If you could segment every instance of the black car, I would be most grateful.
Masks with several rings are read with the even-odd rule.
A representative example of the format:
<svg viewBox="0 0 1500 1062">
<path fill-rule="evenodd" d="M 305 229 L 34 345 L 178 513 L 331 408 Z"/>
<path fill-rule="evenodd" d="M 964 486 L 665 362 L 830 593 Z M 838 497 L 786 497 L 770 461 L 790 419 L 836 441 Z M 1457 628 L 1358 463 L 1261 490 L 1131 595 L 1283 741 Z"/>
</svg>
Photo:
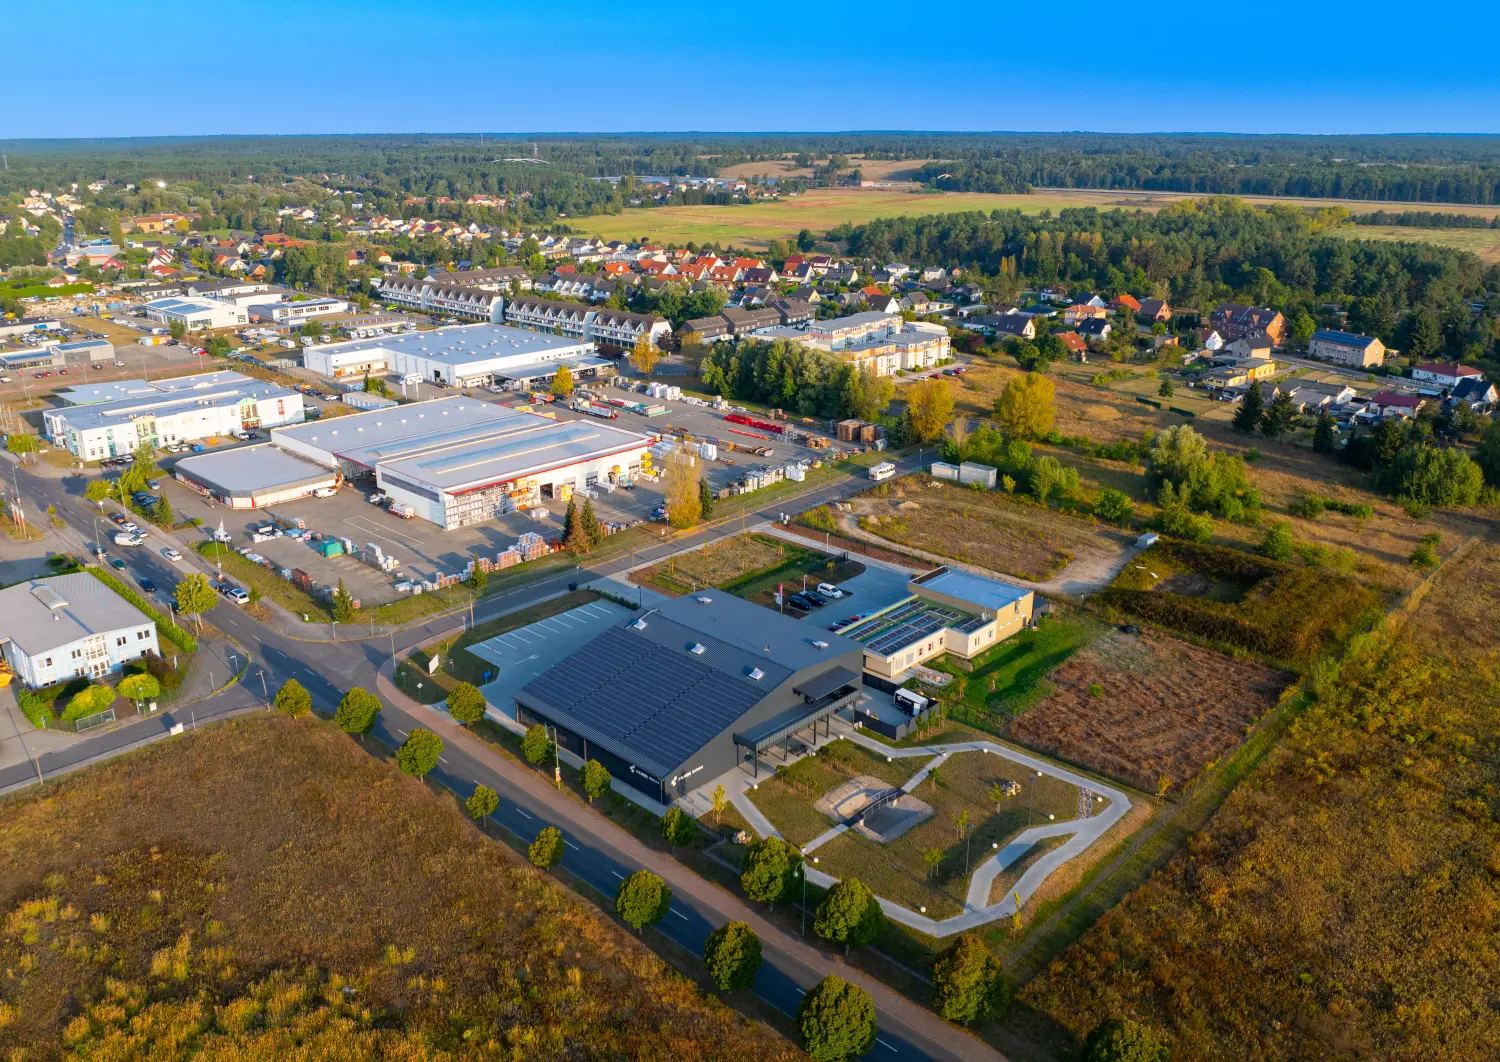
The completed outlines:
<svg viewBox="0 0 1500 1062">
<path fill-rule="evenodd" d="M 787 604 L 805 612 L 809 612 L 817 607 L 813 602 L 799 593 L 792 595 L 786 599 Z"/>
<path fill-rule="evenodd" d="M 153 593 L 157 591 L 157 586 L 151 578 L 141 576 L 138 580 L 138 584 L 141 589 L 148 593 Z"/>
<path fill-rule="evenodd" d="M 812 602 L 815 607 L 820 607 L 826 604 L 828 599 L 816 591 L 811 589 L 800 591 L 801 596 Z"/>
</svg>

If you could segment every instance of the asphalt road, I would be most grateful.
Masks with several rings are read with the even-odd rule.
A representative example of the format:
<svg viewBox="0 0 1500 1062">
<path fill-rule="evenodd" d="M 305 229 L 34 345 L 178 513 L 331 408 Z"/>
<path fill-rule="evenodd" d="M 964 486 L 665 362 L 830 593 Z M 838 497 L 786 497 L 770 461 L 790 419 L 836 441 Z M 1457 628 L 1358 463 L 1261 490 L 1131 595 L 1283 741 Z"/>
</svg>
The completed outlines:
<svg viewBox="0 0 1500 1062">
<path fill-rule="evenodd" d="M 458 617 L 440 617 L 385 638 L 317 642 L 286 636 L 227 603 L 212 610 L 211 623 L 233 636 L 254 660 L 242 684 L 193 707 L 131 724 L 42 757 L 41 768 L 46 773 L 73 768 L 165 736 L 173 724 L 207 720 L 263 706 L 262 690 L 274 691 L 288 677 L 305 685 L 319 711 L 331 713 L 350 686 L 374 687 L 374 672 L 396 651 L 425 642 L 458 624 Z M 641 867 L 628 850 L 634 841 L 600 819 L 593 830 L 591 820 L 535 792 L 451 742 L 430 777 L 465 799 L 480 782 L 501 795 L 495 821 L 528 842 L 546 825 L 558 825 L 568 841 L 563 866 L 608 897 L 616 891 L 619 881 Z M 996 1056 L 986 1047 L 965 1037 L 957 1050 L 941 1033 L 953 1030 L 928 1014 L 935 1030 L 925 1031 L 884 1010 L 877 1010 L 879 1037 L 870 1059 L 957 1061 Z M 779 1010 L 793 1015 L 804 992 L 820 981 L 825 973 L 793 954 L 774 930 L 761 934 L 766 958 L 757 979 L 756 994 Z M 54 504 L 81 541 L 92 542 L 96 506 L 81 497 L 85 480 L 77 476 L 60 480 L 20 473 L 22 499 L 32 513 Z M 716 908 L 715 886 L 705 885 L 698 896 L 674 895 L 671 912 L 657 928 L 680 945 L 700 955 L 708 933 L 728 919 Z M 145 575 L 158 585 L 153 601 L 164 608 L 175 583 L 197 563 L 193 556 L 174 563 L 160 554 L 165 539 L 153 533 L 145 547 L 111 547 L 110 554 L 126 562 L 125 576 L 137 583 Z M 556 573 L 526 586 L 488 599 L 474 611 L 477 622 L 551 596 L 572 582 L 615 573 L 629 566 L 633 558 L 625 557 L 600 565 Z M 377 718 L 374 736 L 394 749 L 421 720 L 399 707 L 387 704 Z M 828 502 L 859 485 L 843 479 L 798 497 L 796 509 Z M 0 787 L 24 785 L 35 773 L 34 765 L 23 764 L 0 772 Z M 677 540 L 635 553 L 639 564 L 675 552 L 694 541 Z M 784 497 L 761 513 L 746 514 L 747 524 L 774 518 L 793 505 Z M 704 533 L 711 539 L 737 534 L 739 517 Z M 916 465 L 908 458 L 902 470 Z"/>
</svg>

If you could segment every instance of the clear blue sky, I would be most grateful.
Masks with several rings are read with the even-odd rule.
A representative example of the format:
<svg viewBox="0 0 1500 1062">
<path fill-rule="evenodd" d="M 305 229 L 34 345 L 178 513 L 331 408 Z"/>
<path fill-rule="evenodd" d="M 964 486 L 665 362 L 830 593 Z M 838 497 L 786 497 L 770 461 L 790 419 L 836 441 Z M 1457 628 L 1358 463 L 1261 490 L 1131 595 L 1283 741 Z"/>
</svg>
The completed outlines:
<svg viewBox="0 0 1500 1062">
<path fill-rule="evenodd" d="M 0 112 L 0 138 L 244 133 L 848 129 L 1313 132 L 1500 132 L 1500 64 L 1493 63 L 1494 1 L 1446 3 L 1437 22 L 1408 5 L 1342 0 L 1170 0 L 1148 5 L 1118 3 L 908 2 L 722 4 L 677 0 L 638 4 L 579 0 L 396 2 L 391 0 L 83 0 L 46 11 L 53 24 L 11 37 L 0 81 L 15 92 Z"/>
</svg>

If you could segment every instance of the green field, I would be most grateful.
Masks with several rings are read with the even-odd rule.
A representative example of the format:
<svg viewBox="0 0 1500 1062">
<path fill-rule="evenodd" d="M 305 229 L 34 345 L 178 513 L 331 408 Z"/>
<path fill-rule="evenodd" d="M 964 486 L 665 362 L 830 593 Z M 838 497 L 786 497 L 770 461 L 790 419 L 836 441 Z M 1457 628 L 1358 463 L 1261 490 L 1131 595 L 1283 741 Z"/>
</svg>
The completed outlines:
<svg viewBox="0 0 1500 1062">
<path fill-rule="evenodd" d="M 12 298 L 25 298 L 39 296 L 68 296 L 94 292 L 94 286 L 89 283 L 81 283 L 71 284 L 56 288 L 50 288 L 45 283 L 29 284 L 21 283 L 0 287 L 0 296 Z"/>
<path fill-rule="evenodd" d="M 1079 195 L 1042 193 L 1027 195 L 874 191 L 851 189 L 819 189 L 778 201 L 729 206 L 679 206 L 628 210 L 618 215 L 589 216 L 570 220 L 574 228 L 609 239 L 646 239 L 668 243 L 715 243 L 764 248 L 771 239 L 793 237 L 804 228 L 820 235 L 842 223 L 862 224 L 875 218 L 943 214 L 977 210 L 1018 209 L 1031 214 L 1085 204 Z M 1111 200 L 1119 198 L 1111 193 L 1101 194 Z"/>
</svg>

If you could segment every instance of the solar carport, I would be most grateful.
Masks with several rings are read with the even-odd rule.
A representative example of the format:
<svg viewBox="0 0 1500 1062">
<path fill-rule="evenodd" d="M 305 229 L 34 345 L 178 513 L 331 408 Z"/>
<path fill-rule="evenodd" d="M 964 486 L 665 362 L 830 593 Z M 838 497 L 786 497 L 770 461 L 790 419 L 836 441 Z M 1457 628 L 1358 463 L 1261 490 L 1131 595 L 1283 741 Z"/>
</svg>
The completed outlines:
<svg viewBox="0 0 1500 1062">
<path fill-rule="evenodd" d="M 637 614 L 604 632 L 520 689 L 516 695 L 518 721 L 555 727 L 560 745 L 579 756 L 601 760 L 615 777 L 665 805 L 750 758 L 757 770 L 759 753 L 822 721 L 858 696 L 863 651 L 859 643 L 809 626 L 720 591 L 675 599 Z"/>
</svg>

